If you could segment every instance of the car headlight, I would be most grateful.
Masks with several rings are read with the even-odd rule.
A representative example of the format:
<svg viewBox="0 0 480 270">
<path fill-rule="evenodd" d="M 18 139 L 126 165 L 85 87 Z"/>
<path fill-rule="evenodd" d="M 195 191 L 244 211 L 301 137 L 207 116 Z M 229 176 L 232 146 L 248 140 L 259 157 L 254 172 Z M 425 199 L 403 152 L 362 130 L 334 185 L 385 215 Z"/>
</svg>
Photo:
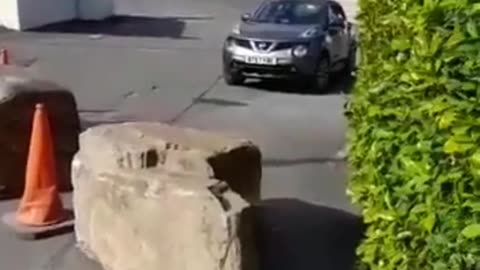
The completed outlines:
<svg viewBox="0 0 480 270">
<path fill-rule="evenodd" d="M 312 27 L 314 28 L 311 28 L 303 32 L 300 36 L 300 37 L 305 38 L 309 38 L 314 36 L 318 33 L 318 29 L 316 27 Z"/>
<path fill-rule="evenodd" d="M 234 46 L 235 46 L 235 40 L 232 38 L 227 38 L 224 45 L 226 50 L 230 52 L 232 51 Z"/>
<path fill-rule="evenodd" d="M 308 50 L 307 46 L 303 45 L 298 45 L 293 48 L 292 53 L 295 57 L 303 57 L 307 55 L 308 51 Z"/>
<path fill-rule="evenodd" d="M 240 25 L 239 23 L 235 25 L 232 29 L 232 33 L 238 35 L 240 34 Z"/>
</svg>

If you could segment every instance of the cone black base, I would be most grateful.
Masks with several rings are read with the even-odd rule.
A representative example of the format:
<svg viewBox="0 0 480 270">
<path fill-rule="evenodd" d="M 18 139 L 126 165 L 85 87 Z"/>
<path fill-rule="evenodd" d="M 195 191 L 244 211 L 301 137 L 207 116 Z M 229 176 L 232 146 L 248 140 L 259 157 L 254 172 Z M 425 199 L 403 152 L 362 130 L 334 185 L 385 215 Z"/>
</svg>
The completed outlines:
<svg viewBox="0 0 480 270">
<path fill-rule="evenodd" d="M 8 227 L 9 227 L 16 236 L 21 239 L 28 240 L 36 240 L 73 232 L 74 227 L 74 223 L 73 212 L 70 210 L 66 210 L 66 218 L 62 222 L 46 226 L 39 226 L 37 227 L 24 225 L 19 223 L 16 219 L 16 212 L 9 212 L 2 216 L 2 222 Z"/>
</svg>

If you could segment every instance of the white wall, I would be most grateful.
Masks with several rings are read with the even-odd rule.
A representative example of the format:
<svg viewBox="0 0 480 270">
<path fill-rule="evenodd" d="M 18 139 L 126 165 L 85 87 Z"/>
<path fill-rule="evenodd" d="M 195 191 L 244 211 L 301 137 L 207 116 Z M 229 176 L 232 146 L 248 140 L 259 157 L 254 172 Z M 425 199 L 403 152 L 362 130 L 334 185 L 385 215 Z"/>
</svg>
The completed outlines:
<svg viewBox="0 0 480 270">
<path fill-rule="evenodd" d="M 85 20 L 100 20 L 104 19 L 113 15 L 114 11 L 114 0 L 78 0 L 77 10 L 77 14 L 78 18 Z"/>
<path fill-rule="evenodd" d="M 17 30 L 24 30 L 58 22 L 71 20 L 78 17 L 82 19 L 93 20 L 103 19 L 112 15 L 114 11 L 114 4 L 113 0 L 0 0 L 0 24 L 10 29 Z"/>
<path fill-rule="evenodd" d="M 19 19 L 18 10 L 17 0 L 0 0 L 1 1 L 0 8 L 0 25 L 1 25 L 7 28 L 14 29 L 19 29 L 20 25 Z"/>
<path fill-rule="evenodd" d="M 47 24 L 61 21 L 70 20 L 76 17 L 76 0 L 1 0 L 0 15 L 0 23 L 7 28 L 15 30 L 24 30 L 30 28 L 38 27 Z"/>
<path fill-rule="evenodd" d="M 76 16 L 76 0 L 17 0 L 18 2 L 19 18 L 21 30 L 41 26 L 52 23 L 74 19 Z"/>
</svg>

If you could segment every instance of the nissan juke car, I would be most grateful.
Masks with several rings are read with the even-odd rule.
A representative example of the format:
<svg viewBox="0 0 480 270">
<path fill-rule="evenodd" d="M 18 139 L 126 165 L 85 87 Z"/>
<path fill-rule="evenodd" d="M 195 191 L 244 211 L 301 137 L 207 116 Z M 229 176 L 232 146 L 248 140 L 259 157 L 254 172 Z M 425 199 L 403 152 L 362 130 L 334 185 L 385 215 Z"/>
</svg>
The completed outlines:
<svg viewBox="0 0 480 270">
<path fill-rule="evenodd" d="M 344 9 L 338 2 L 331 0 L 265 0 L 253 12 L 242 15 L 241 22 L 234 26 L 231 32 L 227 37 L 223 49 L 223 73 L 225 82 L 230 85 L 240 85 L 248 78 L 271 79 L 295 79 L 303 82 L 307 82 L 319 91 L 325 90 L 328 86 L 332 72 L 351 71 L 355 62 L 356 45 L 355 36 L 352 30 L 352 23 L 348 22 Z"/>
</svg>

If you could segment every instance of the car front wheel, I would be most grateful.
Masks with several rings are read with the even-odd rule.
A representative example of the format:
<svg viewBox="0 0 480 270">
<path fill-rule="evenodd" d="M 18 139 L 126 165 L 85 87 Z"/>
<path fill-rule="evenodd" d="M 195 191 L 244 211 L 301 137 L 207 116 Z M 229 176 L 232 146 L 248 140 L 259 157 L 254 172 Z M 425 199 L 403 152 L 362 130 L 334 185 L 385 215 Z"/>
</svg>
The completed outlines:
<svg viewBox="0 0 480 270">
<path fill-rule="evenodd" d="M 347 76 L 351 76 L 353 72 L 355 72 L 357 67 L 358 55 L 357 49 L 355 44 L 352 44 L 350 47 L 348 57 L 345 61 L 345 66 L 342 73 Z"/>
<path fill-rule="evenodd" d="M 327 90 L 330 80 L 330 62 L 328 56 L 324 55 L 325 56 L 321 56 L 318 62 L 315 75 L 314 82 L 314 86 L 316 91 L 319 92 L 324 92 Z"/>
<path fill-rule="evenodd" d="M 234 71 L 230 68 L 224 68 L 223 76 L 225 81 L 227 85 L 240 85 L 244 83 L 245 79 L 245 77 L 240 73 L 236 71 Z"/>
</svg>

